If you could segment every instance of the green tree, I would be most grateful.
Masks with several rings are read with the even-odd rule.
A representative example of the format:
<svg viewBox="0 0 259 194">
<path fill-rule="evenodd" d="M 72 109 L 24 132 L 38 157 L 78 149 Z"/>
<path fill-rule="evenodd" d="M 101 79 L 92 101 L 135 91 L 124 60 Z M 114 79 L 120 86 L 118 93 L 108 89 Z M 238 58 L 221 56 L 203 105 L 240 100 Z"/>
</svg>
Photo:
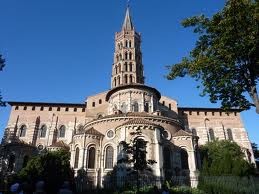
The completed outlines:
<svg viewBox="0 0 259 194">
<path fill-rule="evenodd" d="M 60 150 L 58 151 L 48 152 L 44 154 L 39 155 L 31 159 L 25 167 L 18 174 L 21 179 L 25 181 L 30 181 L 28 182 L 34 183 L 39 180 L 44 180 L 46 184 L 46 189 L 48 193 L 53 193 L 57 192 L 57 191 L 64 181 L 68 181 L 72 182 L 73 180 L 73 171 L 70 167 L 70 161 L 69 163 L 70 155 L 69 151 L 65 150 Z"/>
<path fill-rule="evenodd" d="M 1 53 L 0 55 L 0 71 L 2 71 L 4 66 L 5 66 L 5 59 L 3 59 Z M 5 102 L 2 101 L 2 97 L 0 93 L 0 106 L 5 106 Z"/>
<path fill-rule="evenodd" d="M 203 88 L 202 96 L 209 95 L 210 101 L 213 103 L 220 101 L 223 108 L 228 109 L 234 107 L 244 109 L 248 109 L 252 106 L 256 106 L 256 111 L 259 115 L 259 101 L 257 87 L 259 76 L 258 47 L 259 43 L 258 24 L 258 1 L 250 0 L 227 0 L 223 9 L 210 18 L 203 16 L 205 15 L 191 17 L 182 21 L 183 27 L 194 27 L 194 31 L 199 37 L 194 48 L 188 57 L 184 57 L 180 63 L 168 67 L 170 71 L 167 76 L 167 79 L 171 80 L 177 77 L 183 77 L 187 75 L 201 81 Z M 245 95 L 249 94 L 251 100 Z"/>
<path fill-rule="evenodd" d="M 201 147 L 201 152 L 203 163 L 201 172 L 203 175 L 210 176 L 220 176 L 225 175 L 230 176 L 228 175 L 237 176 L 246 176 L 250 175 L 254 173 L 254 169 L 252 164 L 250 164 L 245 160 L 244 159 L 244 154 L 241 149 L 235 142 L 231 142 L 227 140 L 215 140 L 217 141 L 210 142 Z"/>
<path fill-rule="evenodd" d="M 157 161 L 151 160 L 146 158 L 147 151 L 146 150 L 146 146 L 147 142 L 143 138 L 142 132 L 140 128 L 137 128 L 135 132 L 131 132 L 130 135 L 135 138 L 133 138 L 130 143 L 123 141 L 121 143 L 123 146 L 123 150 L 126 154 L 126 156 L 119 160 L 118 159 L 118 163 L 125 163 L 130 165 L 128 166 L 134 166 L 127 169 L 130 175 L 136 175 L 137 185 L 137 190 L 139 193 L 140 187 L 140 181 L 139 176 L 141 172 L 142 174 L 146 171 L 152 171 L 151 166 Z"/>
</svg>

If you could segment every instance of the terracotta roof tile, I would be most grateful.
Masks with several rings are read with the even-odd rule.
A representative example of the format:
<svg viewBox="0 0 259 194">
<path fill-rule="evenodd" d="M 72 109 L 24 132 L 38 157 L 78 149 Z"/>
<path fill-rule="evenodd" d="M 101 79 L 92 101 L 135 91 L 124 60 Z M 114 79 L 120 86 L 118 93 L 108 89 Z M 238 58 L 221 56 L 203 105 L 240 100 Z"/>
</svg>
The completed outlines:
<svg viewBox="0 0 259 194">
<path fill-rule="evenodd" d="M 156 124 L 145 119 L 139 118 L 136 118 L 132 119 L 126 122 L 119 126 L 128 125 L 137 125 L 135 124 L 147 125 L 160 126 Z"/>
<path fill-rule="evenodd" d="M 56 147 L 65 148 L 69 147 L 67 144 L 62 141 L 58 141 L 49 146 L 50 147 Z"/>
<path fill-rule="evenodd" d="M 93 128 L 91 128 L 85 131 L 87 132 L 84 133 L 89 134 L 101 136 L 105 136 L 104 135 L 92 127 Z"/>
<path fill-rule="evenodd" d="M 185 131 L 181 129 L 181 130 L 178 131 L 172 135 L 173 137 L 180 136 L 192 136 L 194 135 L 190 132 Z"/>
</svg>

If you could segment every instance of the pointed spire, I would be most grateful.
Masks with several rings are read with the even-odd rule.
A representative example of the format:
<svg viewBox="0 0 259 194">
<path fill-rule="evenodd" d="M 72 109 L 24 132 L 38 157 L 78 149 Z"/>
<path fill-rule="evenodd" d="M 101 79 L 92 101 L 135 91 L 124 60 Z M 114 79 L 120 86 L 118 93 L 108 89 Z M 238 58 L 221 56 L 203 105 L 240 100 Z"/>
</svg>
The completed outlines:
<svg viewBox="0 0 259 194">
<path fill-rule="evenodd" d="M 131 20 L 129 8 L 129 6 L 128 4 L 125 17 L 124 22 L 122 28 L 122 30 L 133 30 L 134 28 Z"/>
</svg>

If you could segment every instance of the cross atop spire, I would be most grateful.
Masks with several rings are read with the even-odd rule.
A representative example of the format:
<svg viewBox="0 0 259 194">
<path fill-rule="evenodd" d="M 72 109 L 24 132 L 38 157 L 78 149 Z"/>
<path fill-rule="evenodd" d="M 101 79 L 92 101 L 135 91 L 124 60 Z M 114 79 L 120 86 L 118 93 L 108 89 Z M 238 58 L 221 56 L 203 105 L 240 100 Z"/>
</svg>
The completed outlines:
<svg viewBox="0 0 259 194">
<path fill-rule="evenodd" d="M 128 2 L 127 7 L 126 13 L 124 21 L 122 28 L 122 30 L 133 30 L 134 29 L 131 19 L 129 8 L 129 4 Z"/>
</svg>

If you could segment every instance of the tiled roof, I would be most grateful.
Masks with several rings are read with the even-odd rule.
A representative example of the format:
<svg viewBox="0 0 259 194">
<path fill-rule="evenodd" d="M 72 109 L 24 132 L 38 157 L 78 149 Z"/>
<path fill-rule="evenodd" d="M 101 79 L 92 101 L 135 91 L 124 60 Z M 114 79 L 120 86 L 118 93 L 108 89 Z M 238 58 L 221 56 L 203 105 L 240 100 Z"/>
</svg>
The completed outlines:
<svg viewBox="0 0 259 194">
<path fill-rule="evenodd" d="M 84 133 L 88 134 L 101 136 L 105 136 L 103 134 L 96 130 L 92 127 L 93 128 L 91 128 L 85 131 L 87 132 Z"/>
<path fill-rule="evenodd" d="M 185 131 L 181 129 L 181 130 L 178 131 L 172 135 L 173 137 L 180 136 L 193 136 L 193 134 L 189 132 Z"/>
<path fill-rule="evenodd" d="M 139 118 L 134 118 L 136 119 L 132 119 L 126 122 L 119 126 L 128 125 L 137 125 L 135 124 L 147 125 L 160 126 L 155 124 L 154 123 L 149 121 L 145 119 Z"/>
<path fill-rule="evenodd" d="M 67 144 L 62 141 L 58 141 L 56 142 L 51 145 L 49 146 L 51 147 L 55 147 L 66 148 L 69 146 Z"/>
</svg>

